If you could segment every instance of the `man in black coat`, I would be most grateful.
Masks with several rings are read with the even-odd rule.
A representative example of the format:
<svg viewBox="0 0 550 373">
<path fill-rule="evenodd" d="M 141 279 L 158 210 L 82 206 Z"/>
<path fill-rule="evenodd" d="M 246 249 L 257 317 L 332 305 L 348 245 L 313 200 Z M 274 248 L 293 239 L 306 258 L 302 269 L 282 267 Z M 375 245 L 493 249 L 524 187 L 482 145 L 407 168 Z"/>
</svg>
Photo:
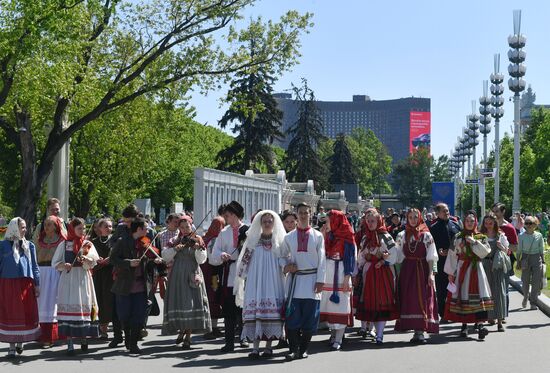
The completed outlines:
<svg viewBox="0 0 550 373">
<path fill-rule="evenodd" d="M 444 267 L 447 256 L 447 252 L 452 245 L 456 234 L 461 231 L 461 226 L 457 218 L 450 216 L 449 207 L 444 203 L 438 203 L 435 207 L 437 218 L 429 228 L 434 239 L 439 257 L 437 265 L 436 284 L 436 289 L 438 305 L 438 312 L 441 319 L 441 323 L 445 323 L 444 316 L 445 304 L 447 296 L 448 276 L 444 271 Z"/>
</svg>

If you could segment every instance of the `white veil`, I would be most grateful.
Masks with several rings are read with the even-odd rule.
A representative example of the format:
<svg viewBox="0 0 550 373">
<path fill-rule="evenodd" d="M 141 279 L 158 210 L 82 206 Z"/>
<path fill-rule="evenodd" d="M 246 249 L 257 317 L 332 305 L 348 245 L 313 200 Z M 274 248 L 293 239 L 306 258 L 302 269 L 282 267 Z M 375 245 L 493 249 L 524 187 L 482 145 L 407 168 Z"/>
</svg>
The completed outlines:
<svg viewBox="0 0 550 373">
<path fill-rule="evenodd" d="M 244 291 L 246 272 L 247 270 L 243 268 L 243 258 L 247 250 L 252 253 L 255 249 L 261 237 L 262 232 L 261 221 L 263 216 L 267 214 L 272 215 L 274 220 L 274 223 L 272 235 L 272 252 L 278 259 L 281 255 L 281 246 L 286 235 L 286 231 L 278 214 L 271 210 L 262 210 L 256 214 L 250 227 L 246 232 L 247 236 L 237 261 L 237 274 L 235 280 L 234 293 L 236 297 L 236 304 L 241 307 L 244 300 Z"/>
</svg>

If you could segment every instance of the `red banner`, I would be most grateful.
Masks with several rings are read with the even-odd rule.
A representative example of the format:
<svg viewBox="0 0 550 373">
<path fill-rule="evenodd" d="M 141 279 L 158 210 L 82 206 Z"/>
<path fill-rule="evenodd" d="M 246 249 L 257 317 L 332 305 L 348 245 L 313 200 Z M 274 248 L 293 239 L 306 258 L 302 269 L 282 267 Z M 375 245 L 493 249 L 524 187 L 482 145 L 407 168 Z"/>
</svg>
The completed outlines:
<svg viewBox="0 0 550 373">
<path fill-rule="evenodd" d="M 410 153 L 414 152 L 420 148 L 427 148 L 430 152 L 431 136 L 431 112 L 410 112 L 410 132 L 409 143 Z"/>
</svg>

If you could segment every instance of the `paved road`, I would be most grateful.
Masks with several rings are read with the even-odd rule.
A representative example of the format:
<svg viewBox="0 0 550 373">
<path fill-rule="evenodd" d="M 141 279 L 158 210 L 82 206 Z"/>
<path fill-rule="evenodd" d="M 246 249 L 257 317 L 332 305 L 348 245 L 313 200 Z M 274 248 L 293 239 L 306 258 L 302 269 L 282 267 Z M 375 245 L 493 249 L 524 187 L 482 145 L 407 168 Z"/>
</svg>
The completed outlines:
<svg viewBox="0 0 550 373">
<path fill-rule="evenodd" d="M 361 341 L 351 333 L 342 351 L 330 352 L 326 346 L 327 334 L 322 331 L 313 340 L 309 359 L 285 363 L 283 350 L 277 350 L 273 359 L 250 362 L 247 357 L 249 350 L 238 349 L 235 353 L 222 355 L 218 351 L 222 344 L 221 340 L 203 342 L 199 337 L 195 338 L 192 351 L 183 351 L 174 345 L 174 337 L 160 336 L 160 317 L 150 318 L 150 335 L 141 345 L 145 354 L 139 357 L 131 357 L 122 349 L 108 349 L 104 343 L 91 345 L 89 354 L 70 358 L 65 356 L 65 346 L 58 346 L 48 350 L 42 350 L 31 344 L 27 344 L 23 355 L 14 361 L 9 361 L 2 357 L 0 361 L 0 372 L 87 372 L 102 373 L 110 371 L 114 373 L 131 373 L 145 372 L 154 373 L 176 368 L 191 372 L 202 372 L 214 370 L 233 372 L 280 372 L 284 369 L 292 369 L 298 372 L 326 372 L 345 369 L 349 372 L 365 372 L 374 370 L 378 372 L 406 372 L 410 371 L 441 372 L 520 372 L 528 370 L 532 372 L 548 372 L 550 368 L 550 319 L 539 311 L 520 310 L 521 295 L 513 290 L 511 294 L 511 312 L 505 333 L 496 333 L 496 326 L 489 327 L 491 332 L 484 341 L 476 341 L 477 334 L 472 334 L 472 338 L 463 339 L 458 337 L 459 324 L 442 325 L 441 334 L 430 339 L 429 344 L 421 346 L 412 346 L 408 343 L 411 334 L 398 334 L 393 332 L 393 323 L 387 325 L 384 345 L 379 347 L 369 342 Z M 0 344 L 0 356 L 7 355 L 7 345 Z"/>
</svg>

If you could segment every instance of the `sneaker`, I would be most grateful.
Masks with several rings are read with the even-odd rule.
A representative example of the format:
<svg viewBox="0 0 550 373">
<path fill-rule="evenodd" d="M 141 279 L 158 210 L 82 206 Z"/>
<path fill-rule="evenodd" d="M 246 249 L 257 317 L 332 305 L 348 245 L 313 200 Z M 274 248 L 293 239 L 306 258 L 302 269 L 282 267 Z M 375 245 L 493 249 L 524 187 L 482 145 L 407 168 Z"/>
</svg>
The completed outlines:
<svg viewBox="0 0 550 373">
<path fill-rule="evenodd" d="M 383 338 L 381 337 L 376 337 L 375 339 L 375 343 L 378 345 L 383 345 Z"/>
<path fill-rule="evenodd" d="M 334 351 L 338 351 L 341 350 L 341 344 L 337 342 L 333 342 L 332 346 L 331 344 L 330 350 Z"/>
<path fill-rule="evenodd" d="M 370 331 L 367 331 L 366 337 L 372 340 L 376 339 L 376 335 L 374 331 L 372 330 L 368 330 Z"/>
</svg>

